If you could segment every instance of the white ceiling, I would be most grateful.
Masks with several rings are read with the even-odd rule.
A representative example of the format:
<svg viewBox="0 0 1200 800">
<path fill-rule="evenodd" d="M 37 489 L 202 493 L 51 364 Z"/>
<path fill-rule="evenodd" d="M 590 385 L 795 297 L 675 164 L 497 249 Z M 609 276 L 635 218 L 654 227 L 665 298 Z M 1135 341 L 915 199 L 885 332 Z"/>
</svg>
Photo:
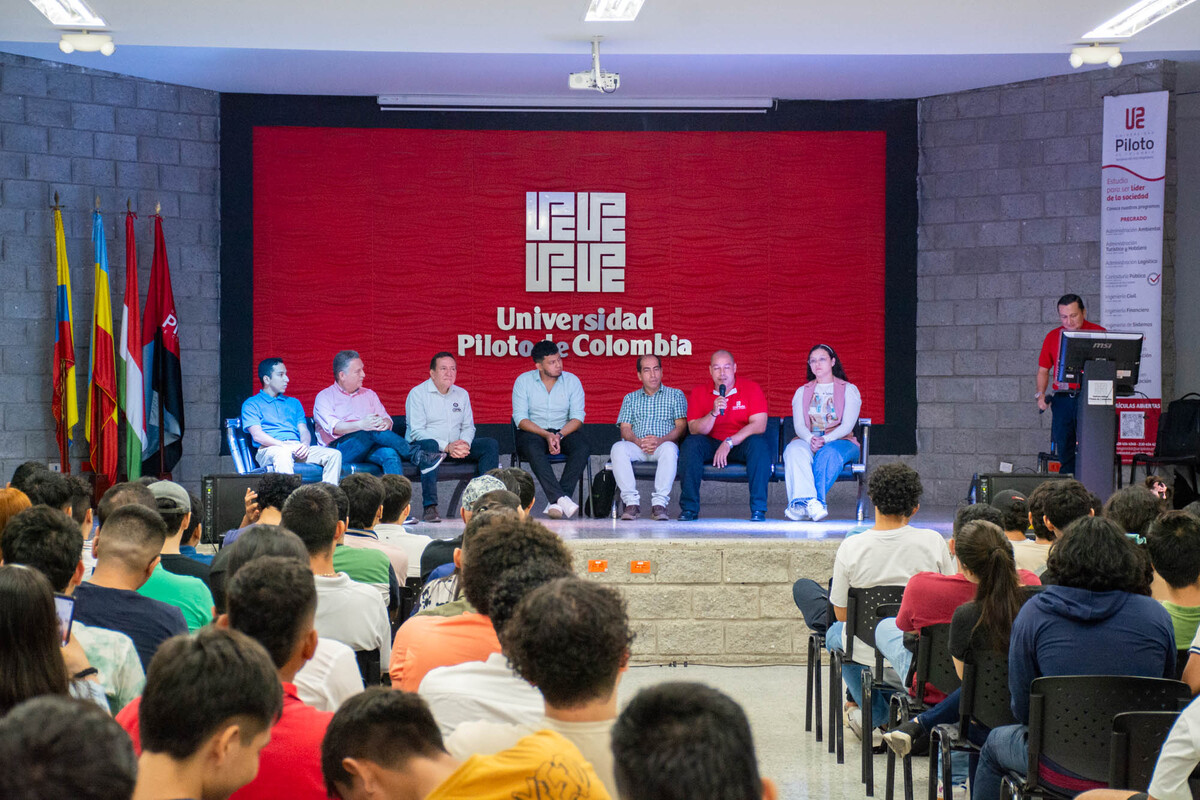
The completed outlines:
<svg viewBox="0 0 1200 800">
<path fill-rule="evenodd" d="M 406 0 L 209 0 L 200 1 L 90 0 L 107 20 L 118 48 L 113 56 L 59 52 L 56 32 L 27 0 L 0 0 L 0 50 L 220 91 L 355 95 L 389 93 L 566 95 L 566 73 L 589 68 L 589 38 L 603 34 L 602 66 L 620 73 L 624 96 L 763 96 L 810 99 L 915 97 L 1071 72 L 1065 56 L 1081 34 L 1127 6 L 1133 0 L 861 0 L 857 3 L 816 3 L 811 0 L 690 0 L 648 0 L 635 23 L 583 23 L 587 0 L 445 0 L 417 3 Z M 1128 63 L 1156 58 L 1200 62 L 1200 3 L 1195 3 L 1122 45 Z"/>
</svg>

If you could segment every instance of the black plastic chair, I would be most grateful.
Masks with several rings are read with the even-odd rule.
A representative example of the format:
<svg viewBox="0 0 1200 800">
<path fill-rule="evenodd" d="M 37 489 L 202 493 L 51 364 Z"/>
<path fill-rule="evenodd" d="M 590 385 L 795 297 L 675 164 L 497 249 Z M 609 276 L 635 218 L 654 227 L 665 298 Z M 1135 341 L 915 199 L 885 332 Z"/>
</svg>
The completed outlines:
<svg viewBox="0 0 1200 800">
<path fill-rule="evenodd" d="M 381 668 L 380 655 L 377 649 L 370 650 L 354 650 L 360 673 L 366 687 L 377 686 L 381 684 Z"/>
<path fill-rule="evenodd" d="M 949 623 L 923 627 L 919 632 L 918 647 L 914 663 L 906 680 L 906 687 L 916 682 L 915 697 L 911 697 L 906 693 L 894 693 L 889 709 L 889 722 L 897 724 L 930 707 L 926 700 L 927 687 L 931 685 L 946 696 L 960 687 L 961 681 L 955 669 L 949 650 Z M 902 758 L 905 800 L 913 800 L 912 758 L 911 753 Z M 895 754 L 890 748 L 887 754 L 886 798 L 892 800 L 894 792 Z"/>
<path fill-rule="evenodd" d="M 1002 798 L 1033 796 L 1070 797 L 1041 783 L 1039 766 L 1042 756 L 1085 780 L 1104 783 L 1108 780 L 1113 719 L 1119 714 L 1131 711 L 1178 711 L 1191 700 L 1191 691 L 1185 683 L 1168 679 L 1110 675 L 1106 676 L 1060 676 L 1036 678 L 1031 686 L 1029 712 L 1028 766 L 1025 776 L 1010 774 L 1003 777 Z"/>
<path fill-rule="evenodd" d="M 930 731 L 928 800 L 936 800 L 939 756 L 942 767 L 942 786 L 952 785 L 951 758 L 953 752 L 978 753 L 980 748 L 968 739 L 968 732 L 972 725 L 985 730 L 1016 723 L 1011 713 L 1011 704 L 1008 683 L 1008 654 L 985 649 L 969 649 L 965 654 L 960 699 L 958 724 L 937 725 Z"/>
<path fill-rule="evenodd" d="M 1108 777 L 1108 787 L 1140 791 L 1147 791 L 1163 744 L 1180 714 L 1173 711 L 1142 711 L 1117 714 L 1113 720 Z"/>
<path fill-rule="evenodd" d="M 1135 483 L 1138 465 L 1142 464 L 1148 477 L 1151 467 L 1168 466 L 1182 467 L 1187 470 L 1193 487 L 1197 486 L 1197 469 L 1200 464 L 1200 418 L 1195 407 L 1200 403 L 1200 394 L 1192 392 L 1170 402 L 1160 417 L 1154 453 L 1150 454 L 1139 453 L 1132 457 L 1130 469 L 1130 484 Z M 1177 435 L 1171 436 L 1172 430 Z"/>
<path fill-rule="evenodd" d="M 874 631 L 877 620 L 876 609 L 881 605 L 901 602 L 904 586 L 884 585 L 864 588 L 853 587 L 849 588 L 844 633 L 845 648 L 831 651 L 829 690 L 829 710 L 830 752 L 836 751 L 837 764 L 844 763 L 844 730 L 841 719 L 842 669 L 843 663 L 852 662 L 855 639 L 860 639 L 870 647 L 874 647 Z M 873 677 L 869 668 L 863 672 L 863 720 L 862 779 L 866 784 L 868 797 L 873 794 L 872 737 L 871 696 L 867 693 L 873 687 Z M 882 673 L 882 656 L 876 651 L 876 674 Z"/>
<path fill-rule="evenodd" d="M 823 667 L 822 656 L 826 644 L 825 633 L 813 631 L 808 635 L 806 674 L 805 732 L 813 731 L 814 718 L 816 723 L 815 738 L 818 743 L 823 740 L 822 709 L 822 685 L 821 672 Z M 832 605 L 829 605 L 826 619 L 832 622 L 835 618 Z"/>
</svg>

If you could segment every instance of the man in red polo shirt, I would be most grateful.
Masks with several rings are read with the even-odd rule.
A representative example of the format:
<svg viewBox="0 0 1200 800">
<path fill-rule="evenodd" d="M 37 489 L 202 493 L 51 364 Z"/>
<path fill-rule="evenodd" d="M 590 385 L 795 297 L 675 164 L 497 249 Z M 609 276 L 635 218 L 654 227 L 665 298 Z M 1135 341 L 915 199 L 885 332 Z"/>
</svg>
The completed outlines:
<svg viewBox="0 0 1200 800">
<path fill-rule="evenodd" d="M 772 449 L 764 436 L 768 415 L 766 399 L 761 387 L 750 379 L 736 379 L 737 366 L 732 355 L 727 350 L 718 350 L 710 357 L 710 382 L 696 387 L 689 395 L 687 413 L 689 435 L 680 446 L 679 469 L 681 488 L 681 521 L 696 520 L 699 515 L 699 492 L 704 468 L 707 463 L 722 469 L 730 462 L 743 463 L 747 466 L 751 521 L 766 521 L 767 488 L 772 466 Z"/>
<path fill-rule="evenodd" d="M 1087 321 L 1084 301 L 1077 294 L 1066 294 L 1058 300 L 1057 308 L 1061 326 L 1046 334 L 1038 361 L 1035 398 L 1040 412 L 1051 409 L 1053 415 L 1051 432 L 1052 450 L 1059 457 L 1062 474 L 1075 474 L 1077 438 L 1077 417 L 1076 398 L 1080 385 L 1050 382 L 1056 372 L 1062 331 L 1105 331 L 1103 327 Z M 1049 387 L 1051 391 L 1049 398 L 1046 391 Z"/>
</svg>

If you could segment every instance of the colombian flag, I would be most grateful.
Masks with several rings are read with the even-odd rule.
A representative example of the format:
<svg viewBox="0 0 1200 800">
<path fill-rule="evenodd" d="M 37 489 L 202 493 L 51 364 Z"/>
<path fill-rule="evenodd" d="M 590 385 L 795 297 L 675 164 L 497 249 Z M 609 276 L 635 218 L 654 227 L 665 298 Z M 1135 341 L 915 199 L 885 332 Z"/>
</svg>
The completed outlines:
<svg viewBox="0 0 1200 800">
<path fill-rule="evenodd" d="M 95 278 L 85 431 L 86 438 L 89 444 L 89 460 L 94 473 L 107 479 L 107 486 L 116 482 L 118 459 L 117 394 L 114 339 L 108 262 L 105 236 L 100 211 L 94 211 L 92 237 L 95 253 Z"/>
<path fill-rule="evenodd" d="M 72 430 L 78 423 L 78 411 L 72 319 L 70 276 L 66 250 L 65 237 L 60 208 L 54 207 L 53 212 L 55 235 L 57 278 L 55 343 L 53 360 L 52 411 L 56 427 L 56 438 L 59 448 L 62 473 L 70 473 L 69 449 L 72 439 Z"/>
<path fill-rule="evenodd" d="M 118 386 L 120 406 L 126 419 L 125 448 L 125 461 L 128 480 L 136 480 L 141 474 L 142 452 L 146 442 L 146 429 L 144 411 L 144 392 L 142 364 L 141 326 L 139 312 L 139 293 L 134 222 L 136 214 L 128 210 L 125 225 L 126 253 L 126 272 L 120 348 L 120 380 Z"/>
</svg>

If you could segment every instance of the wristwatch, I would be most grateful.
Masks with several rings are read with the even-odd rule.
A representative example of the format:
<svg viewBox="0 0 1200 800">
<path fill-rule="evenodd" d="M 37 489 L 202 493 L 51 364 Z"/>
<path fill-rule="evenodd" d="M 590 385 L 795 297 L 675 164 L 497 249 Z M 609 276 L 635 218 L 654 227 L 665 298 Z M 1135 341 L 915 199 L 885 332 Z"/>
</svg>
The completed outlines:
<svg viewBox="0 0 1200 800">
<path fill-rule="evenodd" d="M 727 437 L 724 439 L 724 443 L 728 445 L 731 449 L 735 446 L 733 441 L 731 437 Z"/>
<path fill-rule="evenodd" d="M 1045 393 L 1040 391 L 1036 393 L 1034 397 L 1035 401 L 1043 397 Z"/>
</svg>

